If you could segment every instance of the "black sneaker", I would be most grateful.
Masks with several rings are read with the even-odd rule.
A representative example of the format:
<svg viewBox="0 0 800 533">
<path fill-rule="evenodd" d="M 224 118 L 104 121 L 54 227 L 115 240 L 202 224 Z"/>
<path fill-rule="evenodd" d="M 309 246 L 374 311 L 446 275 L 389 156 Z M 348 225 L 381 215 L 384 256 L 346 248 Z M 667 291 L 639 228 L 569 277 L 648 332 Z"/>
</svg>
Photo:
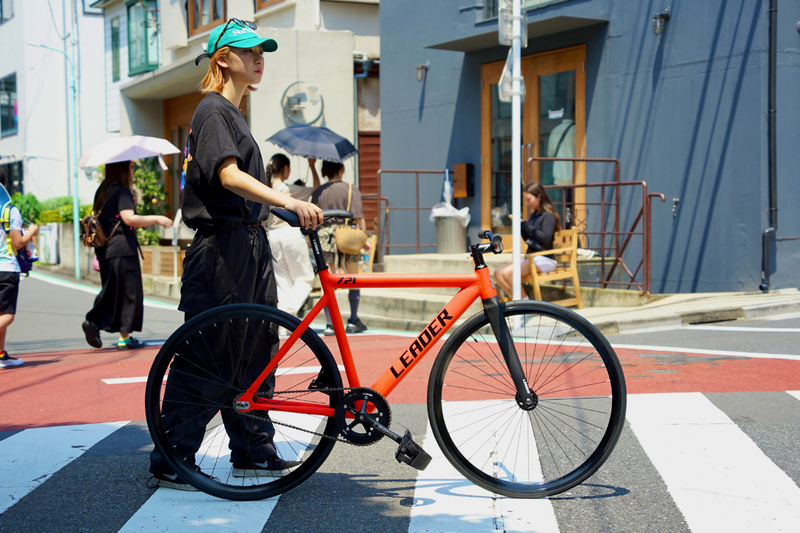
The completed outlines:
<svg viewBox="0 0 800 533">
<path fill-rule="evenodd" d="M 264 476 L 280 477 L 288 474 L 302 464 L 300 461 L 286 461 L 276 455 L 267 459 L 265 462 L 248 464 L 233 462 L 233 477 L 242 478 Z"/>
<path fill-rule="evenodd" d="M 117 349 L 120 350 L 136 349 L 145 347 L 146 344 L 133 336 L 129 336 L 125 341 L 118 341 L 117 345 Z"/>
<path fill-rule="evenodd" d="M 152 478 L 156 480 L 156 484 L 149 488 L 168 488 L 185 491 L 198 491 L 198 489 L 191 485 L 185 482 L 175 474 L 165 473 L 155 473 Z M 211 476 L 201 471 L 196 465 L 195 469 L 202 475 L 214 481 L 219 481 L 219 479 Z"/>
<path fill-rule="evenodd" d="M 99 330 L 94 324 L 87 320 L 85 320 L 82 325 L 82 328 L 85 334 L 86 340 L 88 344 L 95 348 L 102 348 L 102 343 Z"/>
<path fill-rule="evenodd" d="M 23 360 L 22 359 L 10 357 L 7 352 L 3 352 L 3 354 L 0 358 L 0 368 L 7 368 L 19 366 L 23 364 Z"/>
<path fill-rule="evenodd" d="M 348 322 L 346 328 L 346 333 L 360 333 L 368 329 L 358 318 L 354 321 L 348 319 Z"/>
<path fill-rule="evenodd" d="M 326 336 L 334 336 L 335 334 L 335 332 L 332 326 L 328 324 L 325 328 L 323 333 L 325 337 Z"/>
</svg>

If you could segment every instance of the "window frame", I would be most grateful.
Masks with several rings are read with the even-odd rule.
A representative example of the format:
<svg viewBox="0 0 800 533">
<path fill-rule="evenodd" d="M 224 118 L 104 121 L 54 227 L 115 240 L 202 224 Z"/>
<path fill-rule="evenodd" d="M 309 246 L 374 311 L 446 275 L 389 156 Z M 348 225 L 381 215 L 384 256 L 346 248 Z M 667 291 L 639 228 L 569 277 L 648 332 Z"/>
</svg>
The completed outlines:
<svg viewBox="0 0 800 533">
<path fill-rule="evenodd" d="M 0 0 L 0 25 L 14 18 L 13 0 Z M 6 16 L 4 12 L 4 6 L 8 6 L 10 12 L 10 16 Z"/>
<path fill-rule="evenodd" d="M 111 61 L 112 65 L 111 72 L 112 70 L 112 82 L 119 82 L 121 78 L 121 65 L 120 42 L 120 17 L 116 16 L 111 19 L 110 24 L 111 53 L 112 55 Z M 113 26 L 116 21 L 116 28 Z"/>
<path fill-rule="evenodd" d="M 141 6 L 142 1 L 145 3 L 148 9 L 153 9 L 157 8 L 157 0 L 130 0 L 126 4 L 126 21 L 128 49 L 128 76 L 130 77 L 158 69 L 159 65 L 159 58 L 150 59 L 147 31 L 145 31 L 145 38 L 143 42 L 146 60 L 143 65 L 138 65 L 134 66 L 132 40 L 131 23 L 131 19 L 130 15 L 132 7 Z M 160 36 L 156 33 L 158 42 L 156 50 L 160 47 Z"/>
<path fill-rule="evenodd" d="M 219 19 L 213 19 L 207 24 L 194 28 L 194 23 L 195 19 L 198 15 L 195 10 L 195 0 L 187 0 L 188 6 L 188 15 L 187 19 L 189 32 L 190 37 L 209 31 L 220 24 L 224 23 L 227 19 L 227 0 L 222 0 L 222 17 Z M 214 2 L 214 0 L 209 0 L 210 2 Z"/>
<path fill-rule="evenodd" d="M 266 8 L 287 1 L 285 0 L 256 0 L 256 12 Z"/>
<path fill-rule="evenodd" d="M 14 121 L 13 127 L 5 130 L 3 128 L 2 112 L 0 112 L 0 138 L 4 138 L 18 134 L 19 128 L 19 121 L 17 111 L 19 98 L 17 88 L 17 73 L 13 72 L 0 79 L 0 95 L 7 94 L 5 88 L 6 80 L 13 78 L 14 82 L 14 91 L 15 97 L 13 103 L 9 97 L 9 106 L 13 108 L 14 117 Z M 2 97 L 0 97 L 0 110 L 2 107 Z"/>
</svg>

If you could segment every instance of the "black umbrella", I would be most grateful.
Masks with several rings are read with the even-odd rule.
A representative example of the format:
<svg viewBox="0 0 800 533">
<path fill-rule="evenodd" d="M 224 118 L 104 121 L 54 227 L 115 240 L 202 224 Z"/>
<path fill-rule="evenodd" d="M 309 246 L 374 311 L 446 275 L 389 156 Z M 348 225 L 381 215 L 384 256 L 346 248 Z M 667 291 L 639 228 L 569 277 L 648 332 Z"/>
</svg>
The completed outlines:
<svg viewBox="0 0 800 533">
<path fill-rule="evenodd" d="M 290 154 L 304 157 L 336 162 L 341 162 L 358 153 L 357 149 L 345 138 L 324 127 L 319 127 L 307 125 L 293 125 L 279 131 L 266 140 L 277 145 Z"/>
</svg>

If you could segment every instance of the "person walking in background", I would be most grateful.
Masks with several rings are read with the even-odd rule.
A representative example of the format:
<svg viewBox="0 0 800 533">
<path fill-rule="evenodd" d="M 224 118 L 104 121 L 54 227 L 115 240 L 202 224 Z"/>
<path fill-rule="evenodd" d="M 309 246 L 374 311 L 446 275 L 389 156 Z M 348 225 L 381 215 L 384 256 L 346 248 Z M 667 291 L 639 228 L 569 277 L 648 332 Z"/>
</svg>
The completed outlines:
<svg viewBox="0 0 800 533">
<path fill-rule="evenodd" d="M 556 210 L 544 187 L 539 183 L 527 183 L 524 188 L 523 196 L 530 210 L 529 220 L 521 222 L 521 234 L 528 246 L 526 253 L 532 253 L 553 248 L 554 233 L 560 229 L 560 221 Z M 496 270 L 493 277 L 496 283 L 505 292 L 508 297 L 512 297 L 513 270 L 511 262 L 500 265 Z M 558 263 L 550 256 L 534 256 L 534 266 L 538 272 L 545 273 L 554 271 Z M 531 264 L 527 258 L 523 258 L 520 264 L 521 278 L 530 275 Z"/>
<path fill-rule="evenodd" d="M 288 313 L 296 315 L 303 308 L 312 289 L 315 273 L 310 260 L 306 240 L 299 228 L 293 227 L 275 216 L 271 216 L 268 223 L 270 247 L 275 260 L 274 269 L 278 294 L 278 308 Z M 275 190 L 299 200 L 308 201 L 314 191 L 320 184 L 318 175 L 314 167 L 315 159 L 308 159 L 313 177 L 313 187 L 305 187 L 294 184 L 287 183 L 291 172 L 289 157 L 279 153 L 272 156 L 266 167 L 267 183 Z"/>
<path fill-rule="evenodd" d="M 93 207 L 108 241 L 107 246 L 94 248 L 100 267 L 102 288 L 95 300 L 93 308 L 87 313 L 82 326 L 87 342 L 95 348 L 102 348 L 100 330 L 120 333 L 116 348 L 121 350 L 141 348 L 145 344 L 130 334 L 141 330 L 143 321 L 143 287 L 135 228 L 157 224 L 166 228 L 172 227 L 173 223 L 168 217 L 157 215 L 140 216 L 136 214 L 136 205 L 131 190 L 135 165 L 131 160 L 105 164 L 105 178 L 95 194 Z"/>
<path fill-rule="evenodd" d="M 205 96 L 196 109 L 191 122 L 187 145 L 188 156 L 184 167 L 182 207 L 184 223 L 197 231 L 185 257 L 179 308 L 188 321 L 203 312 L 225 304 L 250 303 L 277 307 L 277 290 L 269 241 L 262 224 L 270 215 L 270 204 L 296 213 L 303 228 L 315 228 L 322 219 L 322 211 L 317 207 L 274 190 L 268 186 L 263 159 L 239 106 L 244 95 L 261 81 L 264 70 L 264 52 L 274 52 L 278 45 L 274 40 L 259 37 L 254 23 L 232 19 L 210 31 L 205 55 L 211 60 L 200 90 Z M 218 405 L 230 405 L 234 398 L 222 398 L 208 407 L 190 412 L 183 407 L 185 394 L 193 393 L 209 399 L 229 391 L 213 381 L 196 375 L 198 369 L 207 364 L 228 371 L 218 380 L 250 379 L 248 372 L 261 371 L 278 348 L 278 331 L 270 328 L 268 334 L 258 336 L 257 347 L 249 344 L 253 356 L 244 368 L 238 354 L 231 352 L 224 331 L 219 331 L 219 339 L 208 341 L 223 348 L 193 351 L 171 367 L 162 409 L 164 427 L 177 428 L 172 444 L 185 461 L 193 461 L 202 442 L 206 426 L 220 410 Z M 268 419 L 246 417 L 224 408 L 221 414 L 228 438 L 233 477 L 280 476 L 300 463 L 281 458 L 273 441 L 276 429 Z M 150 455 L 150 470 L 158 486 L 184 490 L 195 490 L 171 470 L 156 448 Z M 274 377 L 263 382 L 274 387 Z"/>
<path fill-rule="evenodd" d="M 38 226 L 32 223 L 23 234 L 22 217 L 17 207 L 12 206 L 9 215 L 9 234 L 5 233 L 4 225 L 0 223 L 0 368 L 9 368 L 23 365 L 22 359 L 11 357 L 5 349 L 5 341 L 8 328 L 15 318 L 19 287 L 20 271 L 20 266 L 13 249 L 19 250 L 25 247 L 38 232 Z M 4 172 L 0 169 L 0 182 L 4 187 L 6 184 L 6 177 Z"/>
<path fill-rule="evenodd" d="M 340 163 L 324 161 L 322 167 L 322 175 L 330 181 L 316 189 L 312 197 L 312 202 L 324 210 L 335 209 L 349 210 L 353 214 L 355 223 L 360 228 L 366 232 L 360 191 L 351 184 L 342 181 L 344 174 L 344 165 Z M 336 272 L 340 269 L 345 272 L 352 273 L 358 272 L 358 266 L 361 259 L 359 255 L 344 254 L 338 251 L 334 236 L 335 228 L 349 222 L 342 219 L 330 218 L 318 232 L 327 265 Z M 358 317 L 358 308 L 360 297 L 360 289 L 349 290 L 350 317 L 347 322 L 346 331 L 350 333 L 359 333 L 368 329 Z M 326 306 L 325 311 L 327 322 L 324 335 L 328 336 L 335 335 L 330 315 Z M 371 244 L 368 240 L 363 248 L 367 251 L 371 250 Z"/>
</svg>

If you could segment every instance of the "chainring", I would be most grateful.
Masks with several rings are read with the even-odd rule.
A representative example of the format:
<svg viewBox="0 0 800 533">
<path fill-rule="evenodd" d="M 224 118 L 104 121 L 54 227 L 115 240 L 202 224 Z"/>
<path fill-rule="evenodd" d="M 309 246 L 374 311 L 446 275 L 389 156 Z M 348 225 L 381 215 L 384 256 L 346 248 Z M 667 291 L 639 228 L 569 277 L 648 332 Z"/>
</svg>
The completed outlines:
<svg viewBox="0 0 800 533">
<path fill-rule="evenodd" d="M 358 445 L 370 445 L 381 439 L 385 435 L 373 427 L 369 418 L 373 419 L 388 429 L 391 423 L 391 409 L 386 399 L 379 393 L 373 389 L 361 387 L 352 390 L 343 396 L 336 406 L 334 414 L 334 420 L 338 431 L 348 442 Z"/>
</svg>

